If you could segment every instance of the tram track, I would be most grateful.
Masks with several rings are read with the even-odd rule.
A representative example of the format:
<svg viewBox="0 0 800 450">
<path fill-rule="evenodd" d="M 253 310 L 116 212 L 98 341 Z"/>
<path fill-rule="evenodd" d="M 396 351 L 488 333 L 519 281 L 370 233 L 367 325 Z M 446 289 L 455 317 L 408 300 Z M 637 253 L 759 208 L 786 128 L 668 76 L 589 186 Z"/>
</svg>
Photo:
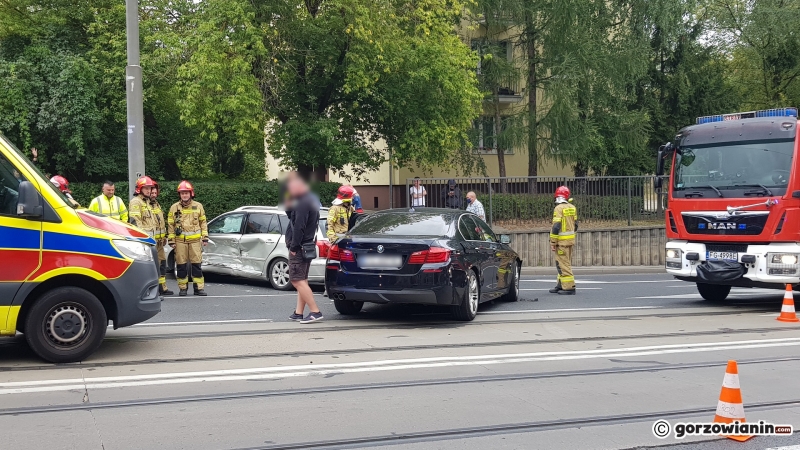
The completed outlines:
<svg viewBox="0 0 800 450">
<path fill-rule="evenodd" d="M 437 386 L 533 380 L 593 376 L 613 375 L 639 373 L 654 373 L 679 370 L 692 370 L 726 366 L 727 361 L 720 360 L 710 362 L 659 364 L 635 367 L 623 367 L 530 373 L 467 377 L 459 377 L 380 383 L 342 385 L 293 389 L 271 390 L 218 394 L 130 400 L 108 402 L 39 406 L 0 409 L 0 416 L 11 416 L 124 408 L 158 406 L 189 403 L 242 400 L 297 396 L 357 392 Z M 800 361 L 799 357 L 792 357 L 744 359 L 738 361 L 739 365 L 769 364 Z M 800 404 L 800 399 L 792 402 Z M 748 409 L 752 408 L 748 402 Z"/>
<path fill-rule="evenodd" d="M 566 429 L 588 426 L 614 425 L 664 419 L 678 419 L 698 415 L 713 415 L 716 407 L 706 407 L 652 412 L 645 412 L 595 417 L 587 417 L 545 421 L 510 423 L 485 426 L 443 429 L 417 432 L 394 433 L 386 435 L 380 435 L 333 440 L 315 441 L 237 448 L 229 450 L 281 450 L 354 448 L 383 445 L 421 443 L 496 435 Z M 785 400 L 787 401 L 764 402 L 748 404 L 748 411 L 790 407 L 800 405 L 800 400 Z"/>
<path fill-rule="evenodd" d="M 269 352 L 241 355 L 226 355 L 174 358 L 158 358 L 135 360 L 127 360 L 123 362 L 104 362 L 8 367 L 0 367 L 0 373 L 7 372 L 70 369 L 80 368 L 85 369 L 139 365 L 204 362 L 217 361 L 231 361 L 279 357 L 291 357 L 327 355 L 347 355 L 389 352 L 473 348 L 511 347 L 527 345 L 541 345 L 586 342 L 594 342 L 670 338 L 708 336 L 721 336 L 764 333 L 778 333 L 800 331 L 800 327 L 795 328 L 757 328 L 709 330 L 689 332 L 655 333 L 632 335 L 595 336 L 549 339 L 533 339 L 510 341 L 500 341 L 465 343 L 416 345 L 384 347 L 369 347 L 323 350 L 314 352 L 302 351 Z"/>
</svg>

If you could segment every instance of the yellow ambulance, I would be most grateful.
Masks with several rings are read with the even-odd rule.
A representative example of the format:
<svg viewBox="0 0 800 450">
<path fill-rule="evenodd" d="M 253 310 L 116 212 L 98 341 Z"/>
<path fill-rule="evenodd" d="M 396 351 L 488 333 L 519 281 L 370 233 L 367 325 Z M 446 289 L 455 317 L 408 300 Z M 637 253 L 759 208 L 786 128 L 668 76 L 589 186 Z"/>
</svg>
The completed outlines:
<svg viewBox="0 0 800 450">
<path fill-rule="evenodd" d="M 52 185 L 6 137 L 0 134 L 0 336 L 12 336 L 21 331 L 32 350 L 43 359 L 57 363 L 82 361 L 101 345 L 110 321 L 115 329 L 142 322 L 156 315 L 161 310 L 161 299 L 158 292 L 158 272 L 154 261 L 155 241 L 145 233 L 125 223 L 101 216 L 86 210 L 76 210 L 62 193 Z"/>
</svg>

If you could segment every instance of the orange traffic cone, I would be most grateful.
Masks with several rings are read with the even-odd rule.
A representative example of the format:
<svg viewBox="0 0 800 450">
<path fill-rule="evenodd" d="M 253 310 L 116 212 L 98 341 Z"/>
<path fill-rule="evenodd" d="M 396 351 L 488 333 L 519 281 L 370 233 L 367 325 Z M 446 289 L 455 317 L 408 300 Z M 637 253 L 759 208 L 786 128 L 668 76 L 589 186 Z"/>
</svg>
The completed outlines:
<svg viewBox="0 0 800 450">
<path fill-rule="evenodd" d="M 741 423 L 745 423 L 745 417 L 739 381 L 737 364 L 735 360 L 730 360 L 727 365 L 726 371 L 714 420 L 715 423 L 724 423 L 728 424 L 738 420 Z M 725 437 L 738 441 L 743 442 L 753 437 L 752 435 L 746 436 L 726 435 Z"/>
<path fill-rule="evenodd" d="M 800 322 L 796 314 L 795 309 L 793 297 L 792 286 L 787 284 L 780 316 L 776 319 L 779 321 L 786 322 Z"/>
</svg>

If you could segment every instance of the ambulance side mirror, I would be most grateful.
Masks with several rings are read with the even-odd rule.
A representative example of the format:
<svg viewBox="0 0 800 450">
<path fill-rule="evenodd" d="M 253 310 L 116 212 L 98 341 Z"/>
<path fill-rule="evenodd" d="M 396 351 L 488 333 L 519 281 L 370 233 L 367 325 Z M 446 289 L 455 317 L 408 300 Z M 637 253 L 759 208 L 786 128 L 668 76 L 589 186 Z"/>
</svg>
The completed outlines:
<svg viewBox="0 0 800 450">
<path fill-rule="evenodd" d="M 22 181 L 19 186 L 18 196 L 17 213 L 18 216 L 31 220 L 41 219 L 43 215 L 42 197 L 31 182 L 27 181 Z"/>
</svg>

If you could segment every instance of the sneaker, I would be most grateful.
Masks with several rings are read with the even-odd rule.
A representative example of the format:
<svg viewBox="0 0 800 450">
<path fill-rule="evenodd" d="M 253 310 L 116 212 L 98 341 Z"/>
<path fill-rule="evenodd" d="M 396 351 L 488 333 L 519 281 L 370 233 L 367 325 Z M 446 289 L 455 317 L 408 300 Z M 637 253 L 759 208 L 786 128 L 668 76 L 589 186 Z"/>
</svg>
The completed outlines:
<svg viewBox="0 0 800 450">
<path fill-rule="evenodd" d="M 294 312 L 289 316 L 289 320 L 296 321 L 298 322 L 303 320 L 303 318 L 304 318 L 302 314 L 298 314 L 295 312 Z"/>
<path fill-rule="evenodd" d="M 550 289 L 549 292 L 554 294 L 559 293 L 560 290 L 561 292 L 561 288 L 560 286 L 556 286 L 556 287 Z"/>
<path fill-rule="evenodd" d="M 576 295 L 576 289 L 566 290 L 562 290 L 564 289 L 558 291 L 559 296 L 560 295 Z"/>
<path fill-rule="evenodd" d="M 306 324 L 309 323 L 322 320 L 323 319 L 323 315 L 319 312 L 310 312 L 306 317 L 301 320 L 300 319 L 300 323 Z"/>
</svg>

